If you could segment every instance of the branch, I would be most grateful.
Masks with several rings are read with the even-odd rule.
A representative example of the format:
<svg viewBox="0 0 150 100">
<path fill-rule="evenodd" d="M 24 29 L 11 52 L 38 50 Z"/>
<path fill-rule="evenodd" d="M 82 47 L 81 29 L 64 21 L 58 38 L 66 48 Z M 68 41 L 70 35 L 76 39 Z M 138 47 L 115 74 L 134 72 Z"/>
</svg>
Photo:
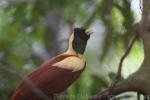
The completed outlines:
<svg viewBox="0 0 150 100">
<path fill-rule="evenodd" d="M 115 79 L 110 87 L 102 92 L 101 92 L 96 95 L 91 97 L 90 100 L 109 100 L 110 97 L 111 99 L 111 97 L 127 91 L 133 91 L 137 89 L 138 92 L 141 93 L 142 93 L 140 89 L 135 87 L 131 87 L 133 86 L 129 84 L 131 83 L 129 82 L 126 80 L 125 80 L 118 82 L 121 77 L 121 74 L 123 62 L 130 52 L 133 46 L 133 45 L 138 37 L 139 35 L 139 33 L 137 29 L 136 28 L 135 26 L 135 33 L 136 33 L 133 37 L 129 43 L 128 47 L 126 51 L 122 57 L 121 56 L 120 62 L 118 67 L 118 71 L 116 76 Z"/>
<path fill-rule="evenodd" d="M 124 92 L 131 91 L 135 91 L 139 93 L 140 94 L 146 95 L 150 95 L 150 79 L 149 81 L 150 73 L 150 53 L 149 55 L 150 49 L 149 45 L 150 41 L 150 17 L 149 19 L 150 13 L 150 9 L 149 11 L 150 5 L 150 1 L 148 0 L 143 0 L 143 12 L 142 21 L 141 21 L 139 29 L 141 31 L 138 31 L 138 27 L 136 31 L 137 33 L 135 39 L 139 35 L 143 41 L 144 51 L 144 56 L 145 54 L 144 60 L 142 64 L 138 70 L 134 73 L 132 74 L 126 79 L 122 81 L 117 82 L 113 87 L 110 87 L 102 92 L 101 92 L 90 98 L 90 100 L 108 100 L 111 96 L 115 96 Z M 120 64 L 121 67 L 120 68 L 118 72 L 121 74 L 122 64 L 123 60 L 122 60 Z M 130 45 L 124 56 L 126 56 L 129 52 L 131 48 L 130 48 Z M 148 99 L 145 95 L 145 100 Z M 135 41 L 133 37 L 133 44 L 134 42 Z M 132 44 L 133 45 L 131 41 L 131 46 L 132 48 Z M 122 59 L 126 58 L 124 57 L 122 57 Z"/>
<path fill-rule="evenodd" d="M 125 92 L 130 91 L 134 92 L 138 91 L 138 93 L 143 94 L 149 94 L 145 92 L 140 83 L 135 83 L 134 81 L 130 81 L 127 79 L 122 81 L 121 81 L 116 84 L 113 88 L 112 90 L 111 87 L 110 87 L 103 91 L 98 93 L 98 94 L 95 95 L 89 98 L 91 99 L 88 100 L 109 100 L 110 98 Z"/>
<path fill-rule="evenodd" d="M 112 84 L 111 85 L 112 88 L 121 78 L 122 68 L 124 66 L 122 66 L 125 59 L 129 54 L 135 42 L 139 36 L 139 35 L 141 32 L 139 28 L 139 23 L 136 23 L 134 26 L 134 30 L 135 34 L 134 35 L 130 41 L 128 45 L 127 49 L 121 58 L 119 63 L 117 75 L 116 75 L 114 80 Z"/>
<path fill-rule="evenodd" d="M 133 45 L 138 37 L 138 34 L 135 34 L 129 43 L 128 47 L 126 51 L 123 56 L 122 56 L 120 60 L 117 74 L 116 79 L 120 79 L 121 78 L 122 66 L 125 59 L 129 54 L 133 46 Z"/>
<path fill-rule="evenodd" d="M 107 89 L 102 92 L 100 92 L 97 94 L 91 97 L 90 100 L 109 100 L 111 97 L 119 94 L 130 90 L 130 88 L 127 82 L 128 81 L 120 81 L 122 82 L 118 82 L 112 90 L 111 92 L 109 87 L 108 89 Z"/>
</svg>

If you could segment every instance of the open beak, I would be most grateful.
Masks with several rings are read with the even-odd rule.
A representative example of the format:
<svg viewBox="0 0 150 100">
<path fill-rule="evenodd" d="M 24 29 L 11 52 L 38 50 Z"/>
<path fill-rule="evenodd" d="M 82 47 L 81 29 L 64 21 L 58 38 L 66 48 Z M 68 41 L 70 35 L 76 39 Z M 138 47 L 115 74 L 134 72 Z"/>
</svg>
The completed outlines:
<svg viewBox="0 0 150 100">
<path fill-rule="evenodd" d="M 96 31 L 93 29 L 88 29 L 84 32 L 88 35 L 90 35 Z"/>
</svg>

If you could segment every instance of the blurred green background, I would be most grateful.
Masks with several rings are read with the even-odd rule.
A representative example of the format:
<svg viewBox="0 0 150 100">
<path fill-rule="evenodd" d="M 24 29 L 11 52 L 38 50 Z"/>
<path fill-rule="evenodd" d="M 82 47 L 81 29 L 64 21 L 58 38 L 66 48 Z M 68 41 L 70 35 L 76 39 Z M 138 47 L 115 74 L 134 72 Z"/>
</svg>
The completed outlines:
<svg viewBox="0 0 150 100">
<path fill-rule="evenodd" d="M 78 81 L 77 81 L 67 90 L 63 94 L 68 95 L 67 100 L 86 100 L 88 96 L 93 95 L 109 86 L 111 81 L 115 74 L 117 70 L 118 64 L 121 57 L 127 48 L 129 41 L 133 35 L 133 31 L 132 27 L 134 23 L 140 21 L 141 12 L 139 8 L 139 0 L 0 0 L 0 100 L 9 100 L 14 90 L 21 80 L 35 68 L 44 62 L 45 60 L 65 51 L 67 47 L 69 35 L 74 27 L 79 27 L 92 28 L 97 31 L 93 34 L 88 42 L 87 48 L 85 54 L 87 62 L 87 66 L 85 70 Z M 137 70 L 141 63 L 143 59 L 143 48 L 142 41 L 138 40 L 134 45 L 130 54 L 126 59 L 123 65 L 123 72 L 122 77 L 125 78 L 129 75 Z M 129 93 L 124 97 L 117 97 L 121 100 L 126 100 L 123 98 L 134 100 L 136 96 Z"/>
</svg>

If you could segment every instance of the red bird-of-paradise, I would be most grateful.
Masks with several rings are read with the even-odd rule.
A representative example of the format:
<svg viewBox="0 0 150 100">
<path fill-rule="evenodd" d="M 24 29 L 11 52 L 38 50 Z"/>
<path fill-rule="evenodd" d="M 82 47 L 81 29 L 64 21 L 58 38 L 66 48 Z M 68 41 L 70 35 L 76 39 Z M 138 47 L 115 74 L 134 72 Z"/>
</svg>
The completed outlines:
<svg viewBox="0 0 150 100">
<path fill-rule="evenodd" d="M 86 30 L 82 28 L 75 28 L 74 31 L 70 37 L 69 41 L 69 45 L 68 50 L 64 53 L 56 56 L 51 59 L 50 59 L 43 64 L 26 77 L 24 79 L 21 83 L 17 88 L 12 96 L 11 100 L 54 100 L 55 93 L 56 94 L 60 93 L 62 92 L 70 86 L 74 81 L 78 79 L 80 75 L 83 71 L 85 67 L 86 63 L 85 59 L 83 55 L 87 44 L 87 42 L 90 37 L 91 33 L 95 32 L 91 29 L 88 29 Z"/>
</svg>

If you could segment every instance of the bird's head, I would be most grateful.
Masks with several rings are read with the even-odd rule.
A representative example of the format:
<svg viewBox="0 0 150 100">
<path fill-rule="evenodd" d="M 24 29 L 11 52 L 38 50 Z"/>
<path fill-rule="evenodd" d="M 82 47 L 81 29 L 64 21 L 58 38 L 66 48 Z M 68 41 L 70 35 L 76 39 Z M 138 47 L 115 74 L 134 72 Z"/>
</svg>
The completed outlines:
<svg viewBox="0 0 150 100">
<path fill-rule="evenodd" d="M 71 42 L 72 47 L 76 53 L 83 54 L 85 50 L 87 43 L 87 42 L 90 37 L 90 35 L 95 31 L 92 29 L 87 29 L 87 30 L 83 28 L 74 28 L 74 30 L 73 34 L 72 34 L 69 42 Z"/>
</svg>

